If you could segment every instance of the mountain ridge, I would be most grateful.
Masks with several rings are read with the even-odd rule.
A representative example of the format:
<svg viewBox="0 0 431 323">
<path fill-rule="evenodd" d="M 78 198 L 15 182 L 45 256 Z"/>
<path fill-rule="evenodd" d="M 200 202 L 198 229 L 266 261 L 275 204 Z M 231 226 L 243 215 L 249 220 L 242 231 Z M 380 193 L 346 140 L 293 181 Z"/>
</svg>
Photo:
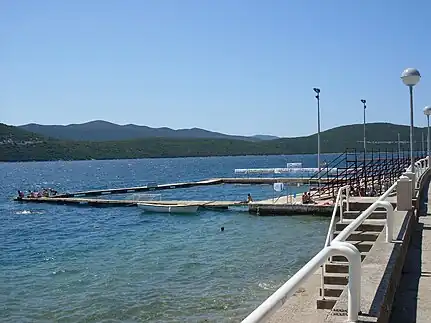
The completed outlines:
<svg viewBox="0 0 431 323">
<path fill-rule="evenodd" d="M 267 135 L 244 136 L 236 135 L 230 135 L 218 132 L 211 131 L 195 127 L 182 129 L 174 129 L 166 127 L 155 128 L 133 124 L 121 125 L 102 120 L 95 120 L 84 123 L 64 125 L 44 125 L 33 123 L 17 126 L 21 129 L 31 132 L 37 133 L 54 138 L 64 140 L 94 141 L 130 140 L 135 139 L 163 137 L 166 138 L 207 138 L 234 139 L 239 140 L 254 141 L 278 139 L 279 137 Z"/>
</svg>

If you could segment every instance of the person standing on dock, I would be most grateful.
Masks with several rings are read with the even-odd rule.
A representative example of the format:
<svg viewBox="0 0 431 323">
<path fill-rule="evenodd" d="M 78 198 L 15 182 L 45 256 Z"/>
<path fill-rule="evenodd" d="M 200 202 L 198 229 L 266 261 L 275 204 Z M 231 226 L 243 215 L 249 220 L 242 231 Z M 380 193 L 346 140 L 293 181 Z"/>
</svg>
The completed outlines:
<svg viewBox="0 0 431 323">
<path fill-rule="evenodd" d="M 247 203 L 253 202 L 253 199 L 250 193 L 248 193 L 247 198 Z"/>
</svg>

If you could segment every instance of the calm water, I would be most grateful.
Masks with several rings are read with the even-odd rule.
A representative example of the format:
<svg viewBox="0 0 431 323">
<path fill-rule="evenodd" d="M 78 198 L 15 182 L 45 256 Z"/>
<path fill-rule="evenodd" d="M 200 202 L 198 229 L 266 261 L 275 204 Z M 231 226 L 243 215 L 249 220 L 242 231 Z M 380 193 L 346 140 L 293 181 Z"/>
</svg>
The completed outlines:
<svg viewBox="0 0 431 323">
<path fill-rule="evenodd" d="M 0 212 L 2 219 L 0 230 L 0 321 L 7 322 L 109 322 L 238 322 L 275 290 L 322 248 L 329 219 L 309 216 L 287 217 L 257 217 L 244 212 L 225 211 L 221 212 L 203 211 L 196 215 L 169 215 L 141 213 L 137 208 L 98 208 L 17 203 L 10 201 L 17 189 L 29 190 L 49 186 L 61 191 L 144 185 L 150 181 L 165 183 L 234 175 L 233 168 L 270 167 L 284 167 L 286 162 L 303 162 L 305 166 L 314 166 L 315 156 L 273 156 L 269 157 L 234 157 L 93 161 L 27 163 L 0 164 Z M 225 185 L 181 190 L 161 191 L 162 199 L 205 199 L 244 200 L 249 191 L 255 199 L 273 197 L 271 186 L 229 186 Z M 220 232 L 220 226 L 225 226 L 225 232 Z"/>
</svg>

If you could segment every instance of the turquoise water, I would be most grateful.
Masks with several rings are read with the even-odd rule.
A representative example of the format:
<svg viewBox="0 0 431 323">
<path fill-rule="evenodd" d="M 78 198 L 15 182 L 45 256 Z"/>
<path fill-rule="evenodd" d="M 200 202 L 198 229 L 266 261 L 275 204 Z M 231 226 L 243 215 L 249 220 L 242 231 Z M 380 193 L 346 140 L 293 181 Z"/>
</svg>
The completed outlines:
<svg viewBox="0 0 431 323">
<path fill-rule="evenodd" d="M 287 161 L 303 161 L 304 166 L 313 166 L 315 156 L 273 156 L 269 157 L 233 157 L 59 162 L 0 164 L 0 208 L 2 219 L 0 230 L 0 298 L 1 302 L 0 321 L 5 322 L 207 322 L 238 322 L 264 300 L 322 248 L 329 219 L 309 216 L 287 217 L 259 217 L 238 211 L 203 211 L 196 215 L 170 215 L 141 213 L 137 208 L 103 208 L 34 204 L 21 204 L 10 200 L 18 189 L 26 190 L 49 186 L 61 191 L 144 185 L 151 180 L 163 183 L 226 176 L 233 177 L 233 168 L 270 167 L 283 167 Z M 206 199 L 243 200 L 249 191 L 255 199 L 272 197 L 271 186 L 245 186 L 223 185 L 179 190 L 161 191 L 162 199 Z M 226 231 L 219 231 L 222 225 Z"/>
</svg>

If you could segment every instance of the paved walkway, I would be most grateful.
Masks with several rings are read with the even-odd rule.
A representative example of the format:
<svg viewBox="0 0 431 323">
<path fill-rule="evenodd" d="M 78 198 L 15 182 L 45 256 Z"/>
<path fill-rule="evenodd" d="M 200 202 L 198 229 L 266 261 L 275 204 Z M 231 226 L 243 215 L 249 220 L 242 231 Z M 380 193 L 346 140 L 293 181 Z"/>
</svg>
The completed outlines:
<svg viewBox="0 0 431 323">
<path fill-rule="evenodd" d="M 427 187 L 428 191 L 428 198 L 423 202 L 426 204 L 421 206 L 421 214 L 423 214 L 416 225 L 408 251 L 402 273 L 402 277 L 394 301 L 390 323 L 412 323 L 416 322 L 420 323 L 431 322 L 431 203 L 427 203 L 431 200 L 431 191 L 428 183 Z"/>
</svg>

